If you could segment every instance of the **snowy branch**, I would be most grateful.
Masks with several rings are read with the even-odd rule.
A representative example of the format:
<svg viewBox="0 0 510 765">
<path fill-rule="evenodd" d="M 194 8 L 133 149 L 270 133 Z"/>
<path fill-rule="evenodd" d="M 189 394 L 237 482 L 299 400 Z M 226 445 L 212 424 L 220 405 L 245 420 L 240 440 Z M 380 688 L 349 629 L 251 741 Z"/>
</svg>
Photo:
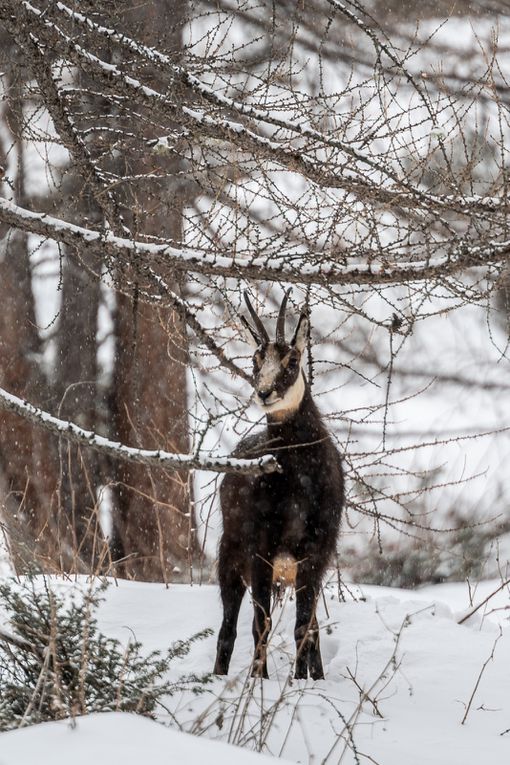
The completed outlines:
<svg viewBox="0 0 510 765">
<path fill-rule="evenodd" d="M 36 647 L 31 643 L 18 636 L 11 633 L 1 628 L 0 629 L 0 642 L 6 643 L 24 651 L 28 651 L 32 653 L 37 654 Z"/>
<path fill-rule="evenodd" d="M 161 450 L 150 450 L 132 447 L 110 440 L 91 431 L 83 429 L 72 422 L 58 418 L 0 388 L 0 408 L 18 415 L 47 430 L 74 443 L 80 444 L 102 452 L 118 459 L 139 463 L 150 466 L 176 470 L 181 469 L 195 469 L 216 472 L 232 472 L 255 475 L 277 471 L 278 464 L 273 455 L 266 455 L 257 459 L 242 459 L 227 457 L 212 458 L 205 455 L 195 454 L 177 454 Z"/>
<path fill-rule="evenodd" d="M 100 231 L 75 225 L 44 213 L 32 212 L 6 199 L 0 199 L 0 220 L 20 229 L 76 247 L 99 249 L 108 255 L 136 268 L 140 266 L 140 256 L 146 256 L 152 264 L 163 260 L 166 266 L 179 271 L 226 277 L 272 281 L 280 283 L 315 284 L 324 286 L 358 284 L 380 284 L 403 283 L 444 277 L 471 267 L 504 264 L 510 252 L 510 241 L 490 241 L 480 245 L 459 245 L 453 253 L 424 259 L 394 262 L 376 256 L 371 252 L 365 259 L 346 265 L 340 264 L 322 254 L 320 260 L 311 253 L 291 257 L 282 251 L 276 259 L 273 254 L 241 258 L 176 247 L 168 243 L 143 242 L 115 236 L 109 231 Z"/>
<path fill-rule="evenodd" d="M 384 155 L 377 157 L 355 148 L 352 143 L 340 140 L 334 132 L 323 132 L 306 125 L 298 120 L 284 119 L 265 109 L 225 96 L 208 86 L 182 66 L 177 66 L 170 57 L 123 34 L 97 23 L 62 3 L 41 10 L 25 0 L 21 4 L 28 18 L 39 22 L 38 30 L 48 36 L 48 45 L 63 46 L 70 60 L 101 80 L 106 91 L 130 93 L 135 100 L 166 115 L 171 121 L 177 118 L 180 125 L 214 140 L 221 139 L 244 151 L 251 151 L 258 157 L 277 163 L 293 173 L 298 173 L 321 188 L 342 189 L 361 199 L 404 208 L 426 207 L 428 214 L 441 215 L 445 210 L 463 215 L 484 215 L 498 212 L 509 203 L 497 197 L 489 198 L 435 195 L 415 185 L 395 170 Z M 201 107 L 182 104 L 125 72 L 86 49 L 48 17 L 52 9 L 113 42 L 137 54 L 153 65 L 158 64 L 173 81 L 173 88 L 182 85 L 208 104 L 217 107 L 217 112 L 207 113 Z M 368 34 L 370 38 L 404 73 L 434 119 L 429 102 L 422 90 L 395 56 L 356 15 L 346 9 L 342 4 L 332 0 L 332 5 Z M 284 133 L 276 139 L 264 134 L 260 128 L 265 125 Z M 317 159 L 317 151 L 329 151 L 327 160 Z M 11 32 L 19 36 L 16 24 L 11 24 Z M 292 136 L 299 138 L 299 144 L 293 145 Z M 377 173 L 373 178 L 368 175 L 370 171 Z"/>
</svg>

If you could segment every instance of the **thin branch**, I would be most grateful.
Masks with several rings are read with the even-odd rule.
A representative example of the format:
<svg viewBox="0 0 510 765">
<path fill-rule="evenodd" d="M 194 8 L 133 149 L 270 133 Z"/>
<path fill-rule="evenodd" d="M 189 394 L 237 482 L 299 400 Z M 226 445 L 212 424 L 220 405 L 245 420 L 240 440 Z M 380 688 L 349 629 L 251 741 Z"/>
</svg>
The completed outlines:
<svg viewBox="0 0 510 765">
<path fill-rule="evenodd" d="M 510 584 L 510 579 L 506 579 L 497 589 L 492 592 L 483 600 L 475 607 L 466 613 L 457 623 L 461 625 L 471 617 L 493 597 L 499 592 Z"/>
<path fill-rule="evenodd" d="M 501 626 L 499 628 L 499 633 L 493 644 L 491 652 L 489 656 L 485 661 L 482 666 L 479 673 L 468 703 L 463 717 L 460 725 L 464 725 L 470 710 L 476 693 L 480 683 L 483 675 L 488 665 L 494 658 L 496 648 L 497 644 L 503 635 L 503 632 Z"/>
<path fill-rule="evenodd" d="M 39 654 L 35 646 L 31 643 L 1 628 L 0 629 L 0 642 L 3 642 L 25 651 L 27 651 L 36 655 L 40 655 Z"/>
</svg>

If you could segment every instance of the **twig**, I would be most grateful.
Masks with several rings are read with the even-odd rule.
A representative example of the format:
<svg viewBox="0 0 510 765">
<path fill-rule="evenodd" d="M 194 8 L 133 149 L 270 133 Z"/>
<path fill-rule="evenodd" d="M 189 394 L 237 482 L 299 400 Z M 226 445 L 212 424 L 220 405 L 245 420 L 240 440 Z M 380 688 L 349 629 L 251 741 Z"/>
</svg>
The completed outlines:
<svg viewBox="0 0 510 765">
<path fill-rule="evenodd" d="M 472 609 L 456 623 L 460 625 L 466 621 L 493 597 L 499 592 L 503 589 L 510 584 L 510 579 L 507 579 L 495 590 L 491 593 L 475 607 Z"/>
<path fill-rule="evenodd" d="M 15 635 L 1 628 L 0 629 L 0 641 L 7 643 L 16 647 L 24 651 L 27 651 L 34 654 L 34 655 L 39 656 L 39 653 L 35 646 L 28 641 Z"/>
<path fill-rule="evenodd" d="M 366 700 L 370 702 L 373 708 L 376 715 L 382 719 L 384 719 L 382 714 L 379 709 L 377 703 L 362 687 L 357 680 L 355 676 L 352 672 L 349 667 L 346 667 L 348 675 L 354 683 L 358 689 L 360 694 L 360 703 Z"/>
<path fill-rule="evenodd" d="M 475 695 L 480 683 L 482 677 L 489 662 L 493 660 L 496 646 L 503 634 L 502 630 L 500 625 L 499 630 L 499 634 L 494 642 L 491 653 L 483 664 L 478 676 L 463 717 L 460 725 L 464 725 L 468 715 Z"/>
</svg>

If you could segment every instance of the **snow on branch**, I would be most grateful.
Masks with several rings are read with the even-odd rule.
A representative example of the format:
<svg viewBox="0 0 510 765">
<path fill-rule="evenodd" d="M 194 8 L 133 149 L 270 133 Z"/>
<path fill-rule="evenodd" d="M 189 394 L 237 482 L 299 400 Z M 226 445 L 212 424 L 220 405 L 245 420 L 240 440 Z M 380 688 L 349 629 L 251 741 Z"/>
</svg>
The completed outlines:
<svg viewBox="0 0 510 765">
<path fill-rule="evenodd" d="M 22 5 L 26 12 L 35 17 L 51 40 L 50 44 L 64 45 L 70 60 L 101 80 L 108 91 L 120 89 L 130 93 L 134 99 L 180 123 L 194 132 L 215 139 L 220 138 L 244 151 L 248 150 L 259 157 L 276 163 L 290 171 L 298 173 L 321 188 L 343 189 L 362 199 L 373 199 L 385 204 L 393 203 L 412 207 L 425 204 L 432 212 L 442 208 L 441 199 L 417 188 L 393 171 L 385 161 L 378 161 L 344 142 L 295 121 L 281 119 L 265 110 L 222 96 L 207 86 L 181 66 L 174 66 L 169 58 L 101 25 L 97 25 L 81 14 L 73 13 L 62 4 L 55 4 L 59 11 L 72 15 L 73 20 L 90 27 L 102 35 L 142 54 L 153 62 L 157 60 L 169 67 L 174 79 L 182 83 L 210 104 L 221 108 L 220 115 L 206 113 L 201 107 L 181 105 L 166 94 L 146 85 L 139 79 L 125 73 L 116 65 L 106 61 L 80 45 L 40 10 L 27 1 L 23 0 Z M 283 130 L 290 135 L 295 134 L 312 142 L 309 146 L 293 147 L 292 142 L 270 138 L 260 128 L 264 124 Z M 346 169 L 342 163 L 318 161 L 316 156 L 317 148 L 332 149 L 355 161 Z M 390 188 L 371 179 L 358 165 L 364 166 L 380 174 L 381 178 L 392 181 L 394 187 Z M 225 115 L 233 113 L 236 117 L 232 119 Z"/>
<path fill-rule="evenodd" d="M 510 251 L 510 241 L 489 241 L 482 244 L 459 244 L 452 253 L 409 261 L 393 261 L 376 256 L 372 250 L 364 258 L 345 265 L 323 256 L 316 260 L 313 253 L 304 253 L 299 257 L 287 258 L 293 265 L 286 264 L 286 253 L 282 251 L 277 259 L 267 254 L 244 258 L 176 247 L 164 242 L 145 242 L 119 237 L 106 230 L 100 231 L 76 225 L 43 213 L 32 212 L 6 199 L 0 199 L 0 220 L 22 230 L 59 241 L 73 247 L 101 249 L 103 253 L 137 267 L 141 255 L 153 261 L 163 257 L 166 265 L 179 271 L 234 278 L 264 280 L 282 283 L 311 284 L 326 286 L 356 284 L 380 284 L 403 283 L 444 277 L 471 267 L 505 263 Z"/>
<path fill-rule="evenodd" d="M 103 36 L 142 56 L 152 62 L 157 62 L 171 69 L 175 76 L 194 91 L 202 96 L 209 102 L 256 120 L 314 140 L 326 146 L 339 150 L 374 169 L 382 172 L 398 184 L 403 182 L 386 167 L 378 164 L 373 158 L 358 151 L 346 143 L 299 123 L 279 118 L 267 111 L 231 98 L 226 97 L 209 87 L 182 66 L 177 66 L 169 56 L 161 53 L 155 48 L 144 45 L 113 29 L 97 24 L 92 20 L 68 7 L 63 3 L 57 2 L 56 6 L 59 10 L 68 15 L 74 20 L 96 31 Z M 24 0 L 23 5 L 36 14 L 41 14 L 29 3 Z M 280 144 L 275 144 L 276 149 L 281 150 Z M 241 127 L 236 123 L 236 131 Z M 255 137 L 261 140 L 261 135 Z"/>
<path fill-rule="evenodd" d="M 107 90 L 115 82 L 132 93 L 133 97 L 153 108 L 168 112 L 173 120 L 179 111 L 179 121 L 212 138 L 220 137 L 243 150 L 247 149 L 301 175 L 322 188 L 340 188 L 362 198 L 407 208 L 425 207 L 430 213 L 453 212 L 463 215 L 483 215 L 500 212 L 508 203 L 507 198 L 433 194 L 397 173 L 383 157 L 372 156 L 332 134 L 315 129 L 297 120 L 285 119 L 263 108 L 223 95 L 203 82 L 183 66 L 175 63 L 171 57 L 114 29 L 97 23 L 61 2 L 54 3 L 54 10 L 112 42 L 131 51 L 170 74 L 174 83 L 181 83 L 201 99 L 221 110 L 216 114 L 206 114 L 202 108 L 191 108 L 170 100 L 166 94 L 146 85 L 142 81 L 123 72 L 118 66 L 108 63 L 76 43 L 59 25 L 48 18 L 48 9 L 40 10 L 27 0 L 23 0 L 21 4 L 29 16 L 35 18 L 52 41 L 65 46 L 66 54 L 76 63 L 89 68 L 91 75 L 100 75 Z M 328 0 L 335 9 L 343 14 L 369 36 L 379 53 L 384 52 L 395 66 L 402 71 L 425 105 L 433 122 L 434 116 L 430 101 L 392 49 L 379 40 L 375 32 L 337 0 Z M 343 162 L 319 161 L 316 153 L 318 148 L 334 150 L 352 160 L 346 172 Z M 273 140 L 259 130 L 263 124 L 284 132 L 286 139 Z M 385 182 L 377 182 L 361 170 L 363 166 L 376 172 Z M 297 149 L 292 147 L 292 135 L 308 141 Z M 226 118 L 227 113 L 236 118 Z"/>
<path fill-rule="evenodd" d="M 74 443 L 81 444 L 121 460 L 135 462 L 154 467 L 174 469 L 196 469 L 215 472 L 233 472 L 254 475 L 278 471 L 278 463 L 273 455 L 265 455 L 256 459 L 243 459 L 228 457 L 210 457 L 202 454 L 178 454 L 160 450 L 153 450 L 131 447 L 108 439 L 92 431 L 86 430 L 70 421 L 60 419 L 0 388 L 0 408 L 18 415 L 47 430 Z"/>
<path fill-rule="evenodd" d="M 379 186 L 356 172 L 342 173 L 331 172 L 326 165 L 315 162 L 302 151 L 287 147 L 236 120 L 232 120 L 224 116 L 220 118 L 207 114 L 200 108 L 193 108 L 183 105 L 179 107 L 176 102 L 163 93 L 143 83 L 137 78 L 125 73 L 116 65 L 105 61 L 80 45 L 55 24 L 49 21 L 41 11 L 25 0 L 22 5 L 26 12 L 33 15 L 39 20 L 46 32 L 65 44 L 67 54 L 72 61 L 86 70 L 93 76 L 100 76 L 104 86 L 108 89 L 119 85 L 134 97 L 150 108 L 165 112 L 173 120 L 179 112 L 179 122 L 213 139 L 221 138 L 239 147 L 243 150 L 248 150 L 263 158 L 275 161 L 293 172 L 298 172 L 320 186 L 331 188 L 341 188 L 348 189 L 352 192 L 378 196 L 380 191 Z M 199 80 L 186 78 L 186 84 L 195 88 Z M 15 25 L 11 24 L 11 30 L 14 34 Z M 205 90 L 201 89 L 201 95 L 205 95 Z"/>
</svg>

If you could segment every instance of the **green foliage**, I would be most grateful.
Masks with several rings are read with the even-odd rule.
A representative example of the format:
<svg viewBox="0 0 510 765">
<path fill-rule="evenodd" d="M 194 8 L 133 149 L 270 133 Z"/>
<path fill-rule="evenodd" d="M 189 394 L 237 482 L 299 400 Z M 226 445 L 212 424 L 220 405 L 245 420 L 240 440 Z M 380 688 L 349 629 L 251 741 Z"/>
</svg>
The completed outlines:
<svg viewBox="0 0 510 765">
<path fill-rule="evenodd" d="M 164 708 L 164 698 L 185 687 L 199 693 L 210 677 L 184 676 L 173 682 L 166 678 L 172 661 L 188 654 L 193 643 L 211 634 L 209 629 L 176 643 L 165 653 L 154 651 L 147 655 L 142 652 L 142 645 L 133 639 L 124 647 L 119 641 L 105 636 L 98 628 L 96 615 L 106 584 L 86 591 L 75 588 L 70 592 L 59 593 L 50 588 L 45 580 L 28 579 L 20 583 L 14 580 L 0 584 L 0 609 L 7 618 L 2 620 L 7 626 L 0 630 L 0 731 L 28 724 L 97 712 L 114 711 L 134 712 L 152 717 L 159 708 Z"/>
</svg>

